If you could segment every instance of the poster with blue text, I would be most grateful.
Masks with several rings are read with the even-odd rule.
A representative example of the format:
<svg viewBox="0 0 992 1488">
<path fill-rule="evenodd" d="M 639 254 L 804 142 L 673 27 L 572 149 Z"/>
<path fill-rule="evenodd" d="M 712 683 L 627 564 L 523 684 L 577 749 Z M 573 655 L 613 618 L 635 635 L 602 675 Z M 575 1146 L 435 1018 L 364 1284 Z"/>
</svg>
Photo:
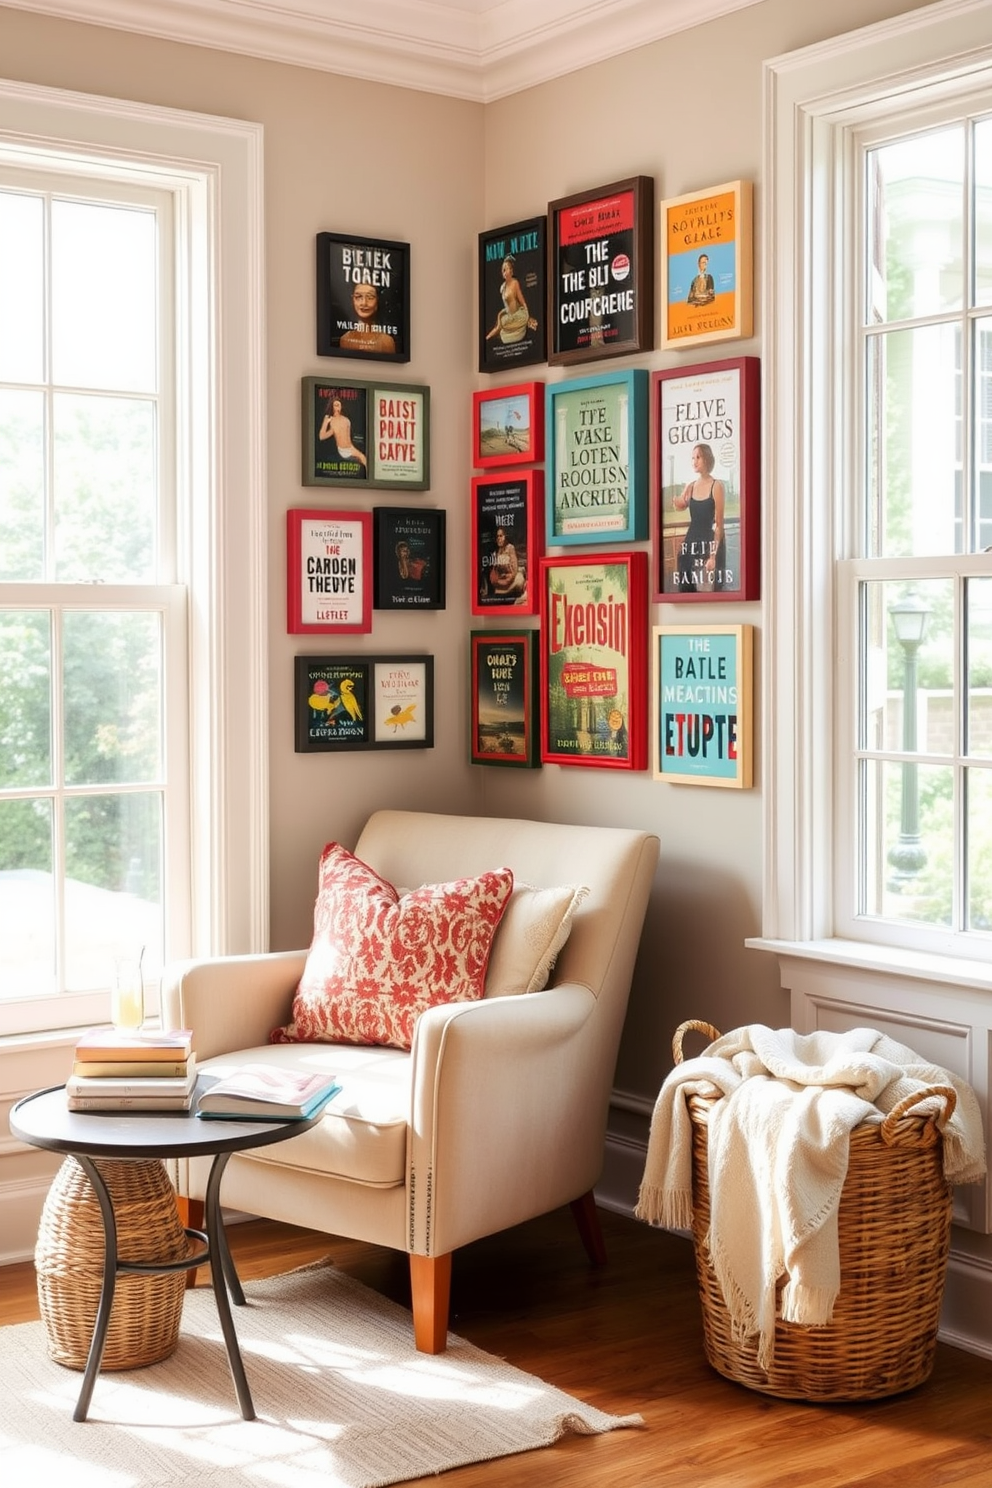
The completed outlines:
<svg viewBox="0 0 992 1488">
<path fill-rule="evenodd" d="M 752 784 L 752 750 L 751 743 L 753 626 L 658 627 L 654 628 L 654 777 L 676 783 L 745 788 Z"/>
</svg>

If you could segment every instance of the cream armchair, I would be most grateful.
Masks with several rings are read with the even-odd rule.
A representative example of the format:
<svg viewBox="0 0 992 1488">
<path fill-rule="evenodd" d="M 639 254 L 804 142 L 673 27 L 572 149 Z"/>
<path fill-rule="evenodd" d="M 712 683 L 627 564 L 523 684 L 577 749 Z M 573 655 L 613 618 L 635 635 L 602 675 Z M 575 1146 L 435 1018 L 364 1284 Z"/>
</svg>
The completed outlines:
<svg viewBox="0 0 992 1488">
<path fill-rule="evenodd" d="M 410 1254 L 415 1344 L 424 1353 L 443 1352 L 447 1336 L 452 1254 L 458 1247 L 569 1203 L 591 1259 L 602 1260 L 603 1248 L 592 1193 L 602 1168 L 608 1103 L 636 953 L 659 848 L 658 838 L 641 831 L 384 810 L 371 817 L 354 849 L 356 855 L 401 889 L 475 875 L 506 864 L 519 882 L 545 888 L 574 883 L 588 886 L 546 990 L 432 1007 L 417 1022 L 411 1051 L 347 1044 L 268 1044 L 269 1031 L 288 1022 L 306 951 L 188 962 L 167 968 L 163 981 L 163 1017 L 168 1027 L 191 1027 L 200 1068 L 218 1073 L 251 1061 L 334 1071 L 344 1087 L 318 1126 L 290 1141 L 232 1157 L 225 1172 L 223 1198 L 228 1208 L 391 1247 Z M 204 1197 L 208 1159 L 182 1170 L 178 1184 L 194 1218 Z"/>
</svg>

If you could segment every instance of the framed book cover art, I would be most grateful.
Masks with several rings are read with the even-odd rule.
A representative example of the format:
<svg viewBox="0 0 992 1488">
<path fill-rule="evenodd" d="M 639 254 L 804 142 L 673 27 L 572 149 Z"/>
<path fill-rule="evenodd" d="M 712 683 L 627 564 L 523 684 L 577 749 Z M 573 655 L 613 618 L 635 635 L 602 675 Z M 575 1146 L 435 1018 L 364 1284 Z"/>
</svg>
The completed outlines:
<svg viewBox="0 0 992 1488">
<path fill-rule="evenodd" d="M 331 357 L 351 357 L 371 361 L 406 362 L 410 360 L 410 247 L 408 243 L 321 231 L 316 238 L 316 354 Z"/>
<path fill-rule="evenodd" d="M 752 184 L 738 179 L 702 192 L 694 192 L 661 202 L 661 347 L 677 349 L 725 340 L 752 336 L 753 259 L 752 236 Z"/>
<path fill-rule="evenodd" d="M 547 361 L 547 305 L 546 218 L 542 216 L 479 233 L 478 268 L 479 332 L 478 371 L 496 372 Z"/>
<path fill-rule="evenodd" d="M 287 512 L 288 603 L 287 624 L 289 634 L 364 633 L 371 631 L 372 607 L 372 518 L 370 512 L 352 512 L 311 509 L 292 509 Z"/>
<path fill-rule="evenodd" d="M 359 380 L 339 381 L 309 376 L 302 378 L 302 483 L 307 486 L 399 488 L 414 492 L 427 489 L 430 483 L 430 390 L 426 385 L 390 384 Z"/>
<path fill-rule="evenodd" d="M 544 762 L 631 771 L 647 769 L 647 553 L 640 552 L 543 558 L 540 564 L 542 661 L 541 716 L 541 757 Z"/>
<path fill-rule="evenodd" d="M 639 176 L 553 201 L 548 208 L 550 326 L 547 358 L 550 365 L 564 365 L 651 350 L 654 336 L 654 179 Z"/>
<path fill-rule="evenodd" d="M 446 512 L 440 509 L 422 510 L 410 508 L 381 507 L 373 510 L 374 532 L 374 608 L 387 610 L 400 609 L 436 610 L 445 608 L 445 542 Z"/>
<path fill-rule="evenodd" d="M 651 378 L 651 495 L 653 542 L 653 599 L 661 603 L 758 600 L 760 587 L 760 361 L 753 356 L 654 372 Z"/>
<path fill-rule="evenodd" d="M 472 614 L 536 614 L 539 607 L 537 564 L 543 552 L 544 500 L 544 476 L 541 470 L 512 471 L 473 477 L 471 501 Z"/>
<path fill-rule="evenodd" d="M 654 778 L 674 783 L 743 789 L 752 785 L 752 683 L 753 627 L 746 625 L 711 626 L 655 627 L 652 633 L 653 698 L 652 717 Z"/>
<path fill-rule="evenodd" d="M 305 486 L 324 485 L 346 487 L 369 485 L 371 480 L 369 449 L 368 386 L 362 382 L 342 382 L 314 377 L 304 377 L 301 382 L 303 459 L 302 482 Z"/>
<path fill-rule="evenodd" d="M 369 687 L 370 664 L 364 659 L 306 655 L 295 657 L 295 752 L 330 752 L 368 748 L 370 742 Z"/>
<path fill-rule="evenodd" d="M 539 767 L 538 728 L 539 636 L 535 630 L 473 630 L 470 634 L 470 683 L 471 717 L 470 757 L 473 764 L 531 768 Z"/>
<path fill-rule="evenodd" d="M 547 389 L 548 473 L 545 541 L 549 545 L 574 546 L 604 541 L 637 542 L 648 536 L 648 372 L 635 369 L 550 384 Z"/>
<path fill-rule="evenodd" d="M 476 468 L 535 463 L 544 460 L 544 416 L 543 383 L 533 382 L 478 391 L 473 394 L 472 443 L 473 464 Z"/>
<path fill-rule="evenodd" d="M 411 491 L 428 490 L 430 483 L 430 389 L 424 385 L 373 383 L 369 386 L 369 445 L 372 484 L 379 487 L 400 487 Z"/>
<path fill-rule="evenodd" d="M 433 691 L 434 659 L 431 655 L 371 657 L 370 706 L 372 710 L 371 746 L 375 748 L 428 748 L 434 745 L 434 710 Z"/>
</svg>

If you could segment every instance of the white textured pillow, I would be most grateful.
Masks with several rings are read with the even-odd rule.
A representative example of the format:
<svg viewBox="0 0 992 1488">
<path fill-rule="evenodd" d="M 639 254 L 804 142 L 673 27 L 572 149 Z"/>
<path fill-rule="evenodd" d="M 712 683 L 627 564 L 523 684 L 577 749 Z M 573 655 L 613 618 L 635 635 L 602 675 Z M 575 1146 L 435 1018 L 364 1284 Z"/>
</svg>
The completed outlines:
<svg viewBox="0 0 992 1488">
<path fill-rule="evenodd" d="M 547 985 L 557 957 L 568 938 L 576 909 L 590 891 L 586 886 L 566 885 L 550 888 L 542 888 L 516 883 L 494 937 L 485 982 L 484 996 L 488 998 L 540 991 Z"/>
</svg>

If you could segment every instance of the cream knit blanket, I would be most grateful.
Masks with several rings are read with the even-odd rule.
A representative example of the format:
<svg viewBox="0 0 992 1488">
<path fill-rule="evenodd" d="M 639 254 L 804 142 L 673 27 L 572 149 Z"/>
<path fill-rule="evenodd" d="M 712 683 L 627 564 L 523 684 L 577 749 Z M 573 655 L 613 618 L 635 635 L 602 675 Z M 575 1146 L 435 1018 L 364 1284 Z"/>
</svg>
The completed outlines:
<svg viewBox="0 0 992 1488">
<path fill-rule="evenodd" d="M 876 1031 L 862 1028 L 839 1034 L 822 1031 L 807 1035 L 753 1024 L 727 1034 L 709 1045 L 702 1055 L 671 1070 L 655 1104 L 636 1216 L 667 1228 L 689 1228 L 692 1221 L 691 1121 L 686 1098 L 694 1092 L 714 1097 L 708 1124 L 708 1177 L 711 1211 L 707 1248 L 727 1305 L 734 1337 L 758 1336 L 758 1363 L 767 1370 L 773 1359 L 777 1282 L 786 1276 L 781 1298 L 781 1319 L 802 1325 L 828 1324 L 839 1288 L 838 1211 L 848 1163 L 850 1132 L 865 1119 L 879 1121 L 903 1098 L 934 1085 L 952 1085 L 959 1100 L 949 1120 L 939 1097 L 921 1104 L 920 1111 L 933 1110 L 942 1133 L 944 1173 L 951 1184 L 977 1181 L 985 1172 L 984 1133 L 976 1096 L 965 1082 Z"/>
</svg>

